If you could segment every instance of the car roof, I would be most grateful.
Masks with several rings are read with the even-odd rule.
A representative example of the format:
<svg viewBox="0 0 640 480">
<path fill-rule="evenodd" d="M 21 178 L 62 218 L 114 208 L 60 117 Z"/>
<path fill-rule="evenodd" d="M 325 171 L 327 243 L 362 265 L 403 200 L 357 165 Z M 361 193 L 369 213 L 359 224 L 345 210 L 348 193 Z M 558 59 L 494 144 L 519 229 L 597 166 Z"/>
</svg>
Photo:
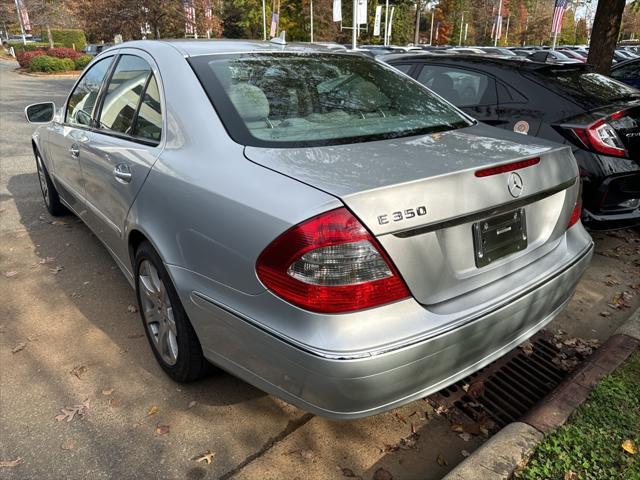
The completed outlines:
<svg viewBox="0 0 640 480">
<path fill-rule="evenodd" d="M 630 59 L 619 62 L 613 66 L 612 66 L 611 70 L 613 70 L 618 69 L 627 65 L 628 65 L 640 62 L 640 57 L 638 58 L 630 58 Z"/>
<path fill-rule="evenodd" d="M 589 67 L 582 63 L 569 63 L 565 64 L 549 63 L 532 61 L 526 58 L 515 56 L 492 56 L 472 54 L 461 54 L 449 55 L 445 54 L 437 55 L 433 55 L 426 52 L 418 54 L 409 53 L 401 54 L 388 54 L 376 58 L 387 63 L 394 63 L 401 60 L 406 60 L 410 61 L 419 60 L 432 60 L 441 62 L 445 61 L 453 63 L 476 64 L 481 67 L 488 65 L 513 69 L 524 69 L 533 71 L 544 70 L 551 70 L 561 68 L 570 69 L 581 68 L 585 69 Z"/>
<path fill-rule="evenodd" d="M 183 55 L 189 57 L 203 55 L 256 52 L 314 52 L 333 53 L 340 52 L 325 45 L 309 43 L 288 43 L 283 45 L 268 41 L 248 40 L 218 39 L 213 40 L 207 39 L 172 39 L 168 40 L 143 40 L 131 41 L 116 45 L 116 47 L 129 47 L 145 49 L 145 47 L 158 46 L 164 46 L 173 48 L 178 51 Z"/>
</svg>

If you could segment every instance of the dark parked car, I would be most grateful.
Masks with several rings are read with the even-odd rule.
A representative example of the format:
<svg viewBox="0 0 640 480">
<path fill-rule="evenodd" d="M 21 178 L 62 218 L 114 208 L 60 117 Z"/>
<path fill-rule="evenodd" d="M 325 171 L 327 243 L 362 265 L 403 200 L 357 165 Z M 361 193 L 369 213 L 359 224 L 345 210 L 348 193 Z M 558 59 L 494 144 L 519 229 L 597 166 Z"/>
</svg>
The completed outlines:
<svg viewBox="0 0 640 480">
<path fill-rule="evenodd" d="M 393 65 L 433 90 L 478 120 L 498 127 L 571 145 L 583 177 L 583 222 L 593 229 L 621 228 L 640 223 L 640 91 L 613 79 L 591 72 L 589 67 L 583 64 L 558 65 L 524 61 L 519 58 L 508 59 L 462 55 L 436 57 L 428 54 L 406 54 L 381 57 L 384 61 Z"/>
<path fill-rule="evenodd" d="M 567 55 L 558 51 L 548 50 L 541 50 L 543 51 L 538 51 L 531 54 L 527 57 L 530 60 L 538 62 L 557 63 L 577 63 L 581 61 L 567 56 Z"/>
<path fill-rule="evenodd" d="M 615 78 L 615 79 L 640 89 L 640 58 L 634 59 L 619 63 L 612 67 L 611 73 L 611 77 Z"/>
<path fill-rule="evenodd" d="M 113 45 L 114 44 L 108 43 L 104 44 L 87 44 L 83 51 L 85 54 L 93 56 L 97 56 L 99 54 L 104 50 L 109 47 Z"/>
</svg>

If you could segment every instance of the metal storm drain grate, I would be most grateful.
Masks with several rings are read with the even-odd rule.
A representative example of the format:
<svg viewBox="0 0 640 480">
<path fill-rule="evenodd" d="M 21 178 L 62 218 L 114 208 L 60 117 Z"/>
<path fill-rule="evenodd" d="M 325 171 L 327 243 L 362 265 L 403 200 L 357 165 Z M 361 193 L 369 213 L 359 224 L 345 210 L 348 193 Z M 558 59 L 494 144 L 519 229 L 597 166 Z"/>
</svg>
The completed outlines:
<svg viewBox="0 0 640 480">
<path fill-rule="evenodd" d="M 565 379 L 573 369 L 597 347 L 597 341 L 586 341 L 576 338 L 565 340 L 559 335 L 553 335 L 547 332 L 541 332 L 497 361 L 457 383 L 429 397 L 428 401 L 440 412 L 456 409 L 474 422 L 479 430 L 492 430 L 517 420 L 526 413 Z"/>
</svg>

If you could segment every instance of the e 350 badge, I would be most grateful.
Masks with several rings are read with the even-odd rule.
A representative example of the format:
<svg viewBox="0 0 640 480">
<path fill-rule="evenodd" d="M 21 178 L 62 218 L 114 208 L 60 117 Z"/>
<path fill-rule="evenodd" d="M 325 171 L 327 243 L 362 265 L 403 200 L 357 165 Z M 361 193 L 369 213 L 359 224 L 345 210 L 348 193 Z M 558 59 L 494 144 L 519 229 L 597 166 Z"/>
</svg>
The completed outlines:
<svg viewBox="0 0 640 480">
<path fill-rule="evenodd" d="M 389 214 L 384 214 L 377 217 L 379 225 L 383 225 L 388 224 L 392 222 L 398 222 L 411 219 L 417 216 L 423 216 L 427 214 L 426 206 L 419 206 L 415 208 L 411 208 L 400 211 L 396 211 Z"/>
</svg>

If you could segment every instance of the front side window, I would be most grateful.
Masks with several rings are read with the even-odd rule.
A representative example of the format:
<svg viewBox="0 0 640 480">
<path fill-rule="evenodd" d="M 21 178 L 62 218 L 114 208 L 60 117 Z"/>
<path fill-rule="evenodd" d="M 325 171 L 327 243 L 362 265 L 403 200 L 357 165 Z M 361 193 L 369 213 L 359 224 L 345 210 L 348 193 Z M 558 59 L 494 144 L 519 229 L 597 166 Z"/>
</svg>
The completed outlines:
<svg viewBox="0 0 640 480">
<path fill-rule="evenodd" d="M 417 80 L 424 85 L 431 89 L 455 105 L 465 107 L 496 104 L 495 81 L 487 75 L 474 71 L 434 65 L 424 65 L 418 76 Z"/>
<path fill-rule="evenodd" d="M 113 58 L 109 57 L 99 61 L 91 67 L 76 86 L 69 98 L 65 115 L 65 122 L 74 125 L 92 126 L 94 122 L 95 106 L 101 86 L 112 62 Z"/>
<path fill-rule="evenodd" d="M 124 134 L 132 134 L 133 124 L 143 92 L 151 74 L 151 68 L 147 62 L 141 58 L 133 55 L 121 56 L 109 82 L 100 113 L 100 128 Z"/>
<path fill-rule="evenodd" d="M 415 135 L 470 126 L 470 121 L 444 102 L 391 68 L 359 55 L 339 54 L 252 53 L 241 55 L 192 57 L 190 62 L 229 133 L 239 143 L 256 146 L 309 146 L 339 144 Z"/>
</svg>

